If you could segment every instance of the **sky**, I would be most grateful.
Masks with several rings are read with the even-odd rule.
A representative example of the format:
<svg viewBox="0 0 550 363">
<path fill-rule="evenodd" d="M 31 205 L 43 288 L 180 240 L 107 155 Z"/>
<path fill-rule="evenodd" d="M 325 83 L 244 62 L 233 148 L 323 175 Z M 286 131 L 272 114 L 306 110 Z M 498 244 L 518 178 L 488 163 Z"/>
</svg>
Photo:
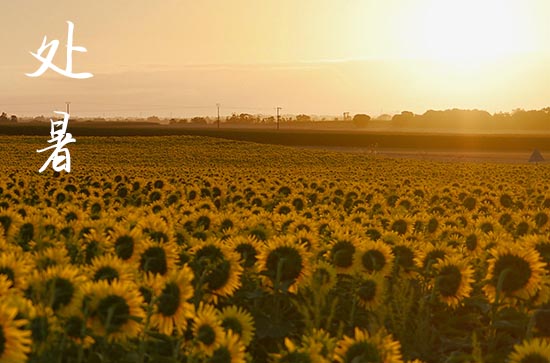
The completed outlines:
<svg viewBox="0 0 550 363">
<path fill-rule="evenodd" d="M 537 109 L 549 106 L 550 94 L 550 3 L 546 0 L 282 0 L 157 0 L 21 0 L 15 1 L 1 0 L 0 11 L 2 15 L 0 70 L 0 111 L 20 115 L 50 115 L 55 110 L 64 110 L 66 101 L 71 101 L 71 114 L 77 116 L 134 116 L 187 117 L 195 115 L 215 115 L 218 102 L 223 116 L 241 112 L 273 114 L 278 105 L 288 114 L 340 115 L 345 112 L 375 115 L 406 110 L 421 113 L 429 109 L 472 108 L 508 112 L 516 108 Z M 42 64 L 29 53 L 38 51 L 44 37 L 61 41 L 53 63 L 65 69 L 68 20 L 74 23 L 74 45 L 85 47 L 87 52 L 73 52 L 73 72 L 92 72 L 91 79 L 71 79 L 49 70 L 37 78 L 26 77 Z"/>
</svg>

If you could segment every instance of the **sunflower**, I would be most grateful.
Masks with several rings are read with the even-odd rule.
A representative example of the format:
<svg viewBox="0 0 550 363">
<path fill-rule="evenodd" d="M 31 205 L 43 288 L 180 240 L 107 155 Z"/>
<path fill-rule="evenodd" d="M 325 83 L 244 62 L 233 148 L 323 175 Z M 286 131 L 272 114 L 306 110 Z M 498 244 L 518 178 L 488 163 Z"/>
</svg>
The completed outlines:
<svg viewBox="0 0 550 363">
<path fill-rule="evenodd" d="M 388 275 L 392 269 L 394 257 L 390 246 L 381 241 L 374 242 L 369 240 L 364 244 L 362 245 L 359 251 L 359 259 L 361 270 L 367 273 L 378 273 L 384 276 Z"/>
<path fill-rule="evenodd" d="M 337 273 L 344 274 L 351 274 L 354 272 L 356 265 L 356 261 L 358 254 L 359 241 L 358 237 L 352 235 L 335 232 L 333 235 L 334 239 L 329 243 L 328 256 L 330 262 L 335 266 Z"/>
<path fill-rule="evenodd" d="M 214 350 L 211 356 L 207 359 L 206 363 L 246 363 L 245 354 L 245 348 L 244 344 L 240 341 L 238 336 L 234 334 L 230 331 L 226 331 L 222 336 L 217 346 Z"/>
<path fill-rule="evenodd" d="M 259 241 L 253 236 L 233 236 L 225 241 L 227 245 L 231 247 L 231 249 L 240 255 L 240 262 L 241 266 L 245 269 L 249 269 L 254 270 L 261 249 L 261 245 Z"/>
<path fill-rule="evenodd" d="M 368 310 L 373 310 L 379 306 L 382 302 L 385 290 L 385 280 L 383 276 L 378 274 L 371 275 L 359 278 L 355 283 L 354 295 L 357 299 L 358 304 L 364 308 Z"/>
<path fill-rule="evenodd" d="M 392 252 L 395 257 L 394 262 L 394 270 L 397 270 L 402 277 L 409 278 L 414 278 L 416 275 L 416 271 L 415 260 L 417 255 L 417 251 L 410 242 L 406 241 L 400 241 L 392 246 Z"/>
<path fill-rule="evenodd" d="M 508 357 L 508 363 L 550 363 L 550 343 L 548 340 L 537 338 L 529 340 L 526 340 L 521 343 L 514 346 L 514 350 Z"/>
<path fill-rule="evenodd" d="M 450 256 L 453 252 L 452 248 L 442 243 L 422 243 L 417 249 L 418 253 L 415 262 L 420 269 L 427 272 L 431 272 L 434 264 L 442 260 L 446 257 Z"/>
<path fill-rule="evenodd" d="M 437 262 L 434 266 L 434 270 L 436 271 L 434 288 L 435 288 L 441 300 L 446 304 L 452 307 L 456 307 L 460 304 L 461 300 L 469 296 L 472 290 L 472 285 L 474 281 L 473 277 L 473 270 L 465 260 L 458 256 L 451 256 Z"/>
<path fill-rule="evenodd" d="M 3 234 L 8 241 L 14 236 L 16 235 L 23 220 L 23 218 L 16 212 L 10 209 L 0 208 L 0 227 L 2 228 L 0 231 L 3 231 Z"/>
<path fill-rule="evenodd" d="M 503 228 L 495 218 L 491 216 L 485 216 L 487 217 L 482 217 L 477 220 L 476 223 L 477 228 L 479 228 L 483 233 L 487 234 L 492 232 L 493 233 L 499 233 L 503 231 Z"/>
<path fill-rule="evenodd" d="M 84 348 L 89 348 L 95 343 L 95 339 L 91 335 L 91 330 L 87 327 L 86 320 L 82 312 L 74 312 L 76 313 L 66 316 L 63 320 L 63 325 L 64 332 L 69 339 L 75 344 L 83 347 Z"/>
<path fill-rule="evenodd" d="M 112 249 L 116 256 L 125 261 L 130 260 L 134 257 L 134 253 L 142 239 L 142 234 L 139 229 L 135 228 L 131 229 L 130 230 L 126 228 L 121 226 L 116 226 L 113 230 L 109 231 L 109 235 L 110 245 Z"/>
<path fill-rule="evenodd" d="M 107 254 L 102 256 L 94 258 L 91 262 L 90 266 L 86 269 L 87 274 L 90 280 L 96 282 L 101 280 L 105 280 L 110 283 L 114 280 L 133 282 L 134 277 L 129 265 L 115 255 Z"/>
<path fill-rule="evenodd" d="M 216 348 L 220 343 L 224 335 L 218 311 L 211 305 L 201 303 L 193 319 L 193 334 L 198 345 L 198 351 L 208 356 L 212 356 L 212 355 Z"/>
<path fill-rule="evenodd" d="M 27 361 L 27 355 L 31 350 L 31 330 L 24 330 L 23 327 L 29 322 L 22 319 L 15 320 L 18 312 L 16 308 L 9 306 L 4 303 L 0 304 L 0 362 L 12 363 L 25 362 Z"/>
<path fill-rule="evenodd" d="M 86 284 L 84 288 L 85 311 L 87 309 L 88 323 L 94 334 L 105 337 L 110 342 L 124 341 L 130 338 L 136 337 L 142 330 L 141 320 L 146 316 L 142 308 L 143 300 L 136 287 L 131 283 L 114 280 L 110 283 L 104 280 Z"/>
<path fill-rule="evenodd" d="M 389 222 L 389 230 L 396 233 L 401 236 L 406 235 L 414 230 L 414 223 L 412 219 L 408 216 L 402 216 L 393 216 Z"/>
<path fill-rule="evenodd" d="M 241 285 L 240 277 L 243 269 L 239 263 L 239 255 L 231 250 L 230 247 L 219 240 L 210 238 L 206 241 L 199 241 L 191 250 L 192 258 L 190 265 L 194 273 L 196 283 L 202 283 L 209 298 L 216 302 L 219 296 L 231 296 Z"/>
<path fill-rule="evenodd" d="M 31 292 L 38 294 L 35 296 L 45 305 L 51 307 L 54 312 L 59 315 L 70 313 L 75 309 L 78 309 L 78 299 L 80 292 L 81 286 L 86 280 L 85 276 L 81 275 L 80 271 L 77 267 L 70 265 L 64 266 L 53 266 L 48 268 L 44 271 L 37 273 L 33 279 Z"/>
<path fill-rule="evenodd" d="M 227 231 L 236 229 L 237 230 L 241 229 L 242 227 L 238 213 L 231 213 L 223 212 L 215 215 L 213 224 L 217 227 L 216 228 L 219 233 L 227 233 Z"/>
<path fill-rule="evenodd" d="M 380 332 L 371 337 L 369 333 L 358 328 L 355 328 L 355 334 L 353 338 L 346 336 L 338 342 L 335 352 L 334 360 L 341 363 L 366 362 L 399 363 L 403 363 L 402 356 L 400 350 L 400 343 L 392 339 L 391 335 L 386 335 Z"/>
<path fill-rule="evenodd" d="M 499 294 L 503 295 L 505 300 L 512 298 L 516 298 L 527 299 L 535 294 L 540 287 L 544 270 L 544 263 L 540 261 L 540 255 L 534 248 L 510 243 L 504 243 L 499 246 L 489 251 L 492 258 L 488 261 L 489 265 L 487 278 L 488 282 L 483 288 L 485 293 L 491 302 L 496 301 Z M 500 287 L 500 291 L 496 290 Z"/>
<path fill-rule="evenodd" d="M 89 214 L 82 210 L 81 206 L 74 203 L 65 203 L 61 208 L 59 212 L 60 216 L 64 219 L 65 224 L 74 224 L 87 218 Z"/>
<path fill-rule="evenodd" d="M 13 283 L 6 275 L 2 274 L 0 274 L 0 298 L 4 298 L 10 295 L 16 291 L 21 293 L 21 290 L 17 290 L 12 288 L 13 287 Z"/>
<path fill-rule="evenodd" d="M 518 218 L 514 218 L 518 220 L 514 227 L 513 234 L 514 236 L 519 238 L 528 235 L 534 230 L 536 230 L 536 226 L 530 217 L 524 216 L 519 216 Z"/>
<path fill-rule="evenodd" d="M 138 269 L 144 273 L 149 273 L 165 275 L 171 270 L 175 268 L 178 259 L 177 246 L 172 242 L 158 243 L 160 242 L 154 242 L 147 238 L 141 242 L 139 246 L 136 247 L 135 257 L 138 264 Z"/>
<path fill-rule="evenodd" d="M 61 329 L 59 322 L 53 311 L 50 307 L 39 304 L 34 304 L 29 300 L 22 298 L 12 299 L 12 306 L 17 306 L 18 310 L 18 318 L 22 318 L 28 321 L 27 327 L 31 331 L 32 343 L 33 341 L 32 349 L 33 353 L 40 354 L 52 344 L 54 344 L 56 335 Z"/>
<path fill-rule="evenodd" d="M 276 363 L 296 362 L 297 363 L 329 363 L 329 361 L 319 354 L 322 348 L 321 344 L 314 344 L 306 346 L 298 347 L 289 339 L 285 337 L 284 344 L 286 349 L 283 352 L 271 355 L 271 362 Z"/>
<path fill-rule="evenodd" d="M 0 274 L 5 276 L 13 283 L 13 287 L 22 291 L 26 289 L 28 282 L 27 276 L 29 275 L 33 268 L 33 262 L 29 259 L 27 254 L 12 252 L 2 252 L 0 255 Z"/>
<path fill-rule="evenodd" d="M 220 316 L 222 326 L 226 331 L 230 331 L 234 334 L 239 337 L 240 341 L 246 346 L 251 342 L 254 334 L 254 321 L 251 315 L 247 311 L 240 307 L 236 306 L 229 306 L 222 309 Z"/>
<path fill-rule="evenodd" d="M 151 214 L 144 218 L 139 221 L 136 227 L 143 235 L 147 236 L 152 240 L 156 242 L 162 243 L 169 242 L 175 242 L 170 228 L 165 220 L 159 216 Z"/>
<path fill-rule="evenodd" d="M 483 234 L 481 230 L 476 229 L 470 231 L 466 233 L 463 241 L 463 245 L 459 247 L 462 253 L 468 256 L 473 257 L 477 257 L 481 255 L 485 250 L 484 239 L 482 238 Z"/>
<path fill-rule="evenodd" d="M 157 275 L 154 276 L 153 288 L 156 297 L 154 309 L 150 319 L 151 326 L 157 328 L 160 333 L 170 336 L 175 328 L 180 335 L 184 333 L 187 326 L 187 318 L 193 318 L 194 306 L 187 301 L 193 297 L 193 286 L 192 288 L 193 273 L 189 267 L 186 265 L 179 269 L 173 269 L 164 277 Z"/>
<path fill-rule="evenodd" d="M 24 219 L 19 227 L 16 238 L 15 238 L 17 245 L 21 247 L 25 251 L 29 251 L 31 247 L 37 240 L 41 240 L 42 236 L 41 226 L 43 225 L 43 219 L 41 215 L 36 211 L 32 210 Z"/>
<path fill-rule="evenodd" d="M 108 249 L 105 236 L 96 229 L 93 229 L 83 234 L 81 241 L 80 254 L 80 260 L 85 264 L 90 264 L 94 258 L 102 255 L 106 253 Z"/>
<path fill-rule="evenodd" d="M 550 242 L 549 238 L 539 235 L 529 235 L 531 236 L 526 236 L 520 239 L 518 243 L 522 245 L 527 245 L 533 247 L 540 255 L 542 260 L 545 264 L 546 273 L 550 273 Z"/>
<path fill-rule="evenodd" d="M 329 333 L 321 329 L 313 329 L 310 333 L 302 337 L 302 346 L 311 352 L 313 350 L 318 352 L 321 356 L 327 359 L 333 356 L 336 345 L 336 338 L 331 337 Z"/>
<path fill-rule="evenodd" d="M 34 256 L 35 265 L 37 270 L 45 270 L 49 267 L 60 265 L 66 265 L 70 264 L 70 259 L 68 255 L 67 250 L 64 245 L 57 245 L 55 246 L 46 248 L 36 253 Z"/>
<path fill-rule="evenodd" d="M 248 226 L 245 231 L 248 235 L 256 237 L 260 241 L 267 241 L 271 236 L 275 234 L 272 224 L 267 222 L 271 220 L 269 218 L 256 215 L 252 215 L 242 224 Z"/>
<path fill-rule="evenodd" d="M 332 289 L 336 285 L 337 281 L 337 275 L 335 267 L 331 264 L 327 262 L 320 260 L 316 260 L 312 267 L 312 271 L 309 278 L 305 284 L 305 286 L 309 287 L 312 291 L 319 291 L 323 293 L 326 293 Z"/>
<path fill-rule="evenodd" d="M 297 215 L 294 219 L 288 226 L 288 230 L 291 234 L 295 234 L 301 231 L 312 233 L 314 236 L 318 236 L 318 226 L 316 220 L 312 218 L 305 216 L 303 212 L 302 215 Z"/>
<path fill-rule="evenodd" d="M 264 281 L 267 286 L 292 292 L 296 292 L 297 288 L 301 281 L 307 278 L 309 274 L 309 268 L 310 254 L 306 251 L 306 247 L 300 244 L 296 244 L 291 237 L 284 236 L 278 236 L 270 239 L 263 249 L 258 259 L 260 268 L 264 276 Z"/>
</svg>

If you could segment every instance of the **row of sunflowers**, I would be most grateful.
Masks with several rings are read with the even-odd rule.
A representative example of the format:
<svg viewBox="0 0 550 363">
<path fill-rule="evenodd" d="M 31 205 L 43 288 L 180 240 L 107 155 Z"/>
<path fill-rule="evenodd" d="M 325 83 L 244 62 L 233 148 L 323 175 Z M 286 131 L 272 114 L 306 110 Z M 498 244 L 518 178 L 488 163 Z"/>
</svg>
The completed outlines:
<svg viewBox="0 0 550 363">
<path fill-rule="evenodd" d="M 75 151 L 73 163 L 82 162 L 72 174 L 49 173 L 41 175 L 31 170 L 37 156 L 29 154 L 18 167 L 7 167 L 0 177 L 0 362 L 511 362 L 550 362 L 550 186 L 545 182 L 549 169 L 546 165 L 469 164 L 389 159 L 214 140 L 206 138 L 89 138 Z M 33 138 L 6 138 L 4 145 L 19 145 L 23 152 L 37 145 Z M 10 147 L 0 150 L 3 160 L 11 160 Z M 135 157 L 137 148 L 146 156 Z"/>
</svg>

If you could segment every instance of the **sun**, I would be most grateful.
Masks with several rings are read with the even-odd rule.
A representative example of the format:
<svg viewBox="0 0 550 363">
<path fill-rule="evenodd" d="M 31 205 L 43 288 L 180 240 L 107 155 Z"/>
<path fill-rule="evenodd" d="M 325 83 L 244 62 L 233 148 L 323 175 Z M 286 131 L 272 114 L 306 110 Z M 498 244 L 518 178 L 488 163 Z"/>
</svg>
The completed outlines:
<svg viewBox="0 0 550 363">
<path fill-rule="evenodd" d="M 536 40 L 529 23 L 529 17 L 525 15 L 525 6 L 520 1 L 506 0 L 465 0 L 461 1 L 447 0 L 427 0 L 424 6 L 417 8 L 418 12 L 410 39 L 417 43 L 417 50 L 420 56 L 435 60 L 440 60 L 453 62 L 480 61 L 493 60 L 518 54 L 533 51 Z"/>
</svg>

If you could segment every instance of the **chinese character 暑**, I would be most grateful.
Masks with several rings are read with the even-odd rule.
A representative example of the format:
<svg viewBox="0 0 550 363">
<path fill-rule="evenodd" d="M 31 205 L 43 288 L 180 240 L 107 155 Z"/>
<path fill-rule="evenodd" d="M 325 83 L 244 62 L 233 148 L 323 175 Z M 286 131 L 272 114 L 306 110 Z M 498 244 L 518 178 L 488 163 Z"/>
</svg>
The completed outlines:
<svg viewBox="0 0 550 363">
<path fill-rule="evenodd" d="M 43 64 L 33 73 L 26 73 L 27 76 L 32 77 L 39 77 L 49 68 L 64 76 L 77 79 L 84 79 L 93 77 L 93 74 L 85 72 L 86 73 L 73 73 L 72 68 L 72 51 L 87 52 L 87 49 L 81 46 L 73 46 L 73 39 L 74 25 L 71 21 L 67 21 L 68 25 L 67 51 L 66 58 L 66 69 L 62 69 L 53 64 L 53 60 L 60 43 L 56 38 L 47 44 L 47 36 L 44 36 L 42 44 L 36 53 L 30 52 L 35 58 L 39 60 Z M 43 57 L 43 53 L 49 48 L 49 49 L 46 57 Z"/>
<path fill-rule="evenodd" d="M 56 144 L 37 151 L 39 153 L 43 152 L 47 150 L 54 149 L 52 153 L 48 159 L 40 169 L 39 172 L 42 173 L 48 166 L 51 163 L 54 170 L 58 172 L 64 170 L 70 173 L 70 155 L 69 151 L 65 146 L 69 143 L 76 142 L 71 133 L 66 133 L 69 118 L 69 114 L 65 112 L 59 112 L 55 111 L 54 113 L 63 115 L 63 120 L 59 121 L 50 120 L 51 122 L 51 139 L 47 141 L 50 143 L 56 142 Z"/>
</svg>

